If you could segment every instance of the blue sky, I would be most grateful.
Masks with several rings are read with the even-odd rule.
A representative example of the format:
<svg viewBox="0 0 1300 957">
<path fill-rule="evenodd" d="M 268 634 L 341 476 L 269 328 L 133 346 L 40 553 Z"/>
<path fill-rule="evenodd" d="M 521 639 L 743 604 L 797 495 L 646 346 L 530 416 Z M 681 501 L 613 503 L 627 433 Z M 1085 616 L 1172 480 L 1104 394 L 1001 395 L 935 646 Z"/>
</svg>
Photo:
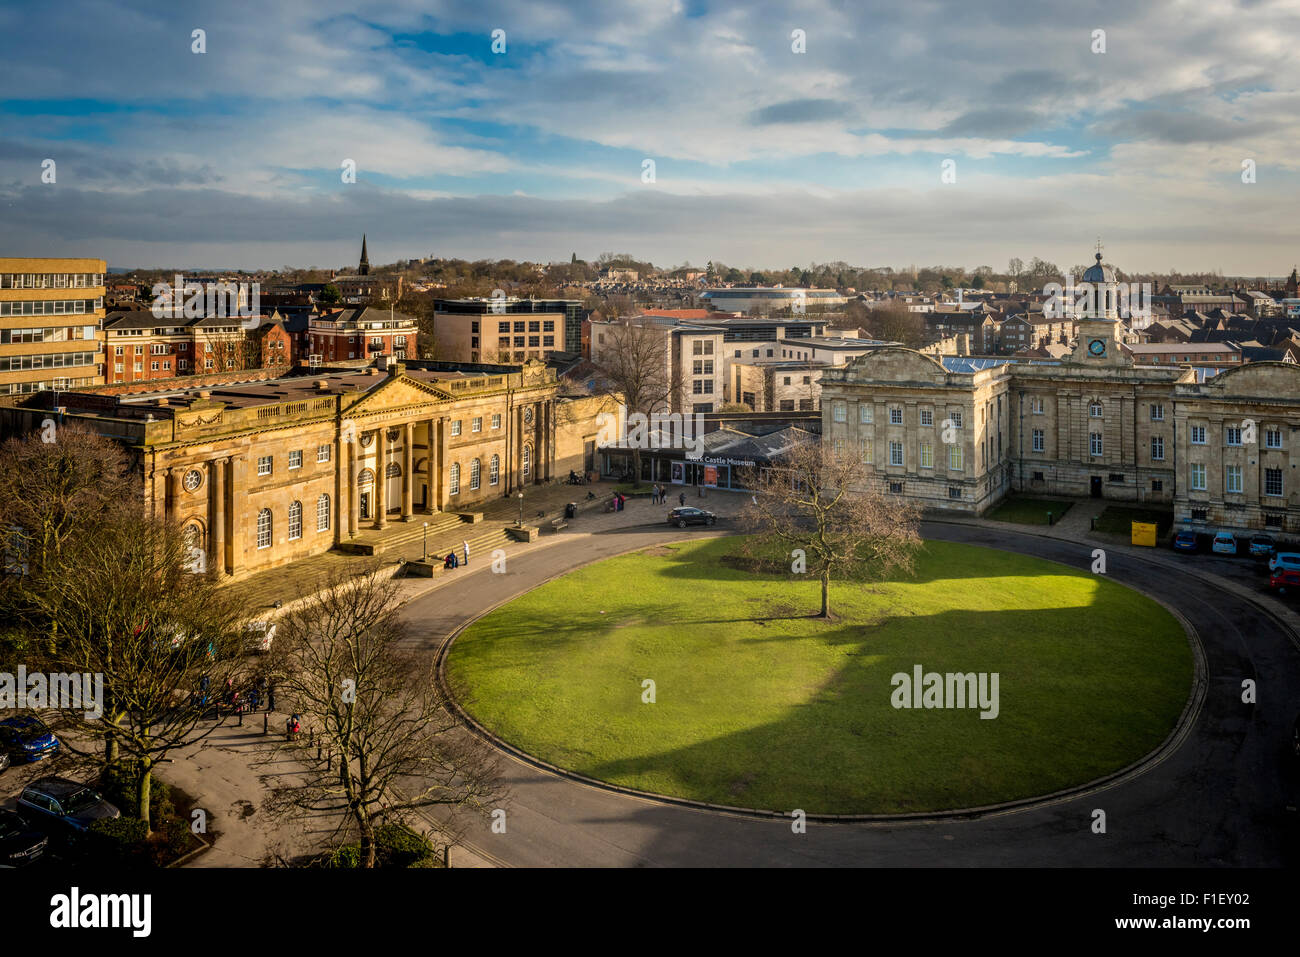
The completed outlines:
<svg viewBox="0 0 1300 957">
<path fill-rule="evenodd" d="M 1101 235 L 1109 259 L 1122 267 L 1282 274 L 1299 258 L 1300 71 L 1293 51 L 1300 15 L 1296 2 L 1068 2 L 905 3 L 497 2 L 130 2 L 63 0 L 0 7 L 0 255 L 101 255 L 114 266 L 340 266 L 352 263 L 363 230 L 375 262 L 432 254 L 550 260 L 624 250 L 666 264 L 709 260 L 759 268 L 839 260 L 865 265 L 954 264 L 1004 266 L 1011 256 L 1083 264 Z M 40 181 L 46 158 L 56 160 L 56 183 Z M 345 159 L 357 164 L 356 183 L 340 180 Z M 191 52 L 195 29 L 205 30 L 206 53 Z M 955 162 L 956 182 L 941 181 L 943 161 Z M 1245 160 L 1255 162 L 1256 182 L 1241 182 Z M 646 159 L 655 162 L 654 183 L 641 179 Z M 504 31 L 505 52 L 491 49 L 497 30 Z"/>
</svg>

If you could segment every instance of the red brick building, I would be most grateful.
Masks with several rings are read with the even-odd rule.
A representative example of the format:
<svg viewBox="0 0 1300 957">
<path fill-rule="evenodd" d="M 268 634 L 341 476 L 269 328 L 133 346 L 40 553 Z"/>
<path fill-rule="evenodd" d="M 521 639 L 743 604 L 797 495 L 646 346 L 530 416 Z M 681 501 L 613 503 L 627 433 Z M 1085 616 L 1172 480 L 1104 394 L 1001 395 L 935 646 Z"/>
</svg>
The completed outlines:
<svg viewBox="0 0 1300 957">
<path fill-rule="evenodd" d="M 330 363 L 361 359 L 371 360 L 380 355 L 392 356 L 398 359 L 417 358 L 417 321 L 414 317 L 389 309 L 363 306 L 346 308 L 310 317 L 306 337 L 306 360 L 321 363 Z"/>
</svg>

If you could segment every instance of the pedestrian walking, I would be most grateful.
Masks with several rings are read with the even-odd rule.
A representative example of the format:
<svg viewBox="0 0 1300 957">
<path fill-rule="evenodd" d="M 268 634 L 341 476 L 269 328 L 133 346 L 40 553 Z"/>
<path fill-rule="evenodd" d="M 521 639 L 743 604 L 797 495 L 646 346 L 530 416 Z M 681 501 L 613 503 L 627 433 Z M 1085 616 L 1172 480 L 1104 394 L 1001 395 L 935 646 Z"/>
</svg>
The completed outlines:
<svg viewBox="0 0 1300 957">
<path fill-rule="evenodd" d="M 275 710 L 275 686 L 274 682 L 269 682 L 267 689 L 267 708 L 268 712 Z"/>
<path fill-rule="evenodd" d="M 686 496 L 684 490 L 679 496 L 679 502 L 681 506 L 685 507 Z"/>
<path fill-rule="evenodd" d="M 464 565 L 467 567 L 469 563 L 470 552 L 470 548 L 467 540 L 463 540 Z"/>
</svg>

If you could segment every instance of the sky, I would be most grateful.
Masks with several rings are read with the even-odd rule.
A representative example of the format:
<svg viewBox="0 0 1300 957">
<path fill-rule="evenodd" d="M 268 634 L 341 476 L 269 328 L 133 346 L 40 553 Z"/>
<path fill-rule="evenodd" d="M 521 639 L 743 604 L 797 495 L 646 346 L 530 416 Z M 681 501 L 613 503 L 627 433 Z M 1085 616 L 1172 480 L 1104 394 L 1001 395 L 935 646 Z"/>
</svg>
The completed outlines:
<svg viewBox="0 0 1300 957">
<path fill-rule="evenodd" d="M 372 264 L 428 256 L 556 261 L 622 251 L 664 265 L 717 261 L 744 268 L 779 268 L 840 260 L 862 266 L 989 265 L 1040 256 L 1064 267 L 1090 262 L 1099 237 L 1107 260 L 1128 271 L 1220 270 L 1229 275 L 1285 275 L 1300 258 L 1300 0 L 1036 0 L 738 3 L 685 0 L 470 2 L 63 0 L 0 5 L 0 256 L 92 256 L 117 267 L 353 267 L 365 232 Z"/>
</svg>

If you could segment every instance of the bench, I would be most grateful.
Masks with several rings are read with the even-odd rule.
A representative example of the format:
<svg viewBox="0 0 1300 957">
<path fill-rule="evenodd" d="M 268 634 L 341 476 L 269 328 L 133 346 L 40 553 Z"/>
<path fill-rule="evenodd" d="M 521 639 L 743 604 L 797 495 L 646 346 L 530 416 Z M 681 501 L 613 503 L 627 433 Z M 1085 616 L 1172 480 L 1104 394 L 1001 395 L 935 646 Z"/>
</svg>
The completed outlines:
<svg viewBox="0 0 1300 957">
<path fill-rule="evenodd" d="M 567 522 L 563 517 L 558 517 L 550 521 L 553 530 L 557 532 L 567 527 Z"/>
</svg>

